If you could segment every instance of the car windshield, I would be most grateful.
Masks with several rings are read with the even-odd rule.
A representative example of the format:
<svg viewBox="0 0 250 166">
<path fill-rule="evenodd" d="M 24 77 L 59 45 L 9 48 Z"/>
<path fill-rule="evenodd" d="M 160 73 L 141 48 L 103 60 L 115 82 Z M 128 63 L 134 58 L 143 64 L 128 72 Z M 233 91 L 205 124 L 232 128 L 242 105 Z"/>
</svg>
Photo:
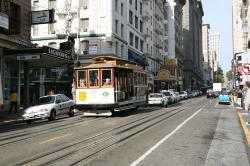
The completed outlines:
<svg viewBox="0 0 250 166">
<path fill-rule="evenodd" d="M 160 94 L 154 94 L 150 95 L 150 98 L 162 98 L 162 95 Z"/>
<path fill-rule="evenodd" d="M 46 96 L 48 97 L 43 97 L 39 98 L 39 104 L 49 104 L 54 103 L 55 97 L 56 96 Z"/>
<path fill-rule="evenodd" d="M 229 92 L 222 92 L 222 95 L 229 95 Z"/>
<path fill-rule="evenodd" d="M 171 96 L 170 92 L 164 92 L 163 94 L 166 96 Z"/>
</svg>

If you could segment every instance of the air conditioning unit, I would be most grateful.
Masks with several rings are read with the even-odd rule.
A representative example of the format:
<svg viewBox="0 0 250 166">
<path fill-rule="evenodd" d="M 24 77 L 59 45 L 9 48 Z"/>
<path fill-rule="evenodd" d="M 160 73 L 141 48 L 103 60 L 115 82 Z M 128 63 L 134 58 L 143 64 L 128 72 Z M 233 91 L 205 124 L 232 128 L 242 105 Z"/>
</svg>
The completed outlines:
<svg viewBox="0 0 250 166">
<path fill-rule="evenodd" d="M 89 7 L 87 6 L 83 6 L 83 9 L 87 9 Z"/>
</svg>

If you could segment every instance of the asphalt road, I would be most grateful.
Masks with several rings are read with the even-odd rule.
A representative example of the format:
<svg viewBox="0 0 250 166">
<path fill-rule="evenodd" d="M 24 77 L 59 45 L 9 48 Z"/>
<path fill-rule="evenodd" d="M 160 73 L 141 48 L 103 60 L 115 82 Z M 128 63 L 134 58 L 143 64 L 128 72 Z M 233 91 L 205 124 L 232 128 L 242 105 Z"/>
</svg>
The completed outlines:
<svg viewBox="0 0 250 166">
<path fill-rule="evenodd" d="M 245 166 L 249 165 L 247 157 L 240 125 L 234 108 L 228 105 L 219 105 L 215 99 L 207 99 L 204 97 L 200 97 L 183 101 L 167 108 L 153 107 L 140 108 L 138 111 L 124 112 L 108 118 L 102 117 L 88 117 L 79 116 L 71 118 L 60 118 L 53 122 L 43 121 L 39 121 L 35 122 L 30 125 L 23 123 L 0 127 L 0 165 L 30 165 L 34 166 L 39 165 L 71 165 L 112 166 L 134 166 L 138 165 L 147 166 L 157 166 L 168 165 L 173 166 L 230 165 Z"/>
</svg>

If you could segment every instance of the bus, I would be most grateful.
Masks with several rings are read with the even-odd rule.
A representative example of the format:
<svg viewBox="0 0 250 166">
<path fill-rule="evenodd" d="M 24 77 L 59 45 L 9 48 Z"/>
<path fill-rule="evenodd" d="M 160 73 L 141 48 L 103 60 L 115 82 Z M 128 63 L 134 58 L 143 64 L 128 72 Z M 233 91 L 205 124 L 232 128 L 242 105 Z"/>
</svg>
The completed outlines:
<svg viewBox="0 0 250 166">
<path fill-rule="evenodd" d="M 147 71 L 140 66 L 133 62 L 116 57 L 112 56 L 97 56 L 92 59 L 93 63 L 87 66 L 83 66 L 75 67 L 74 70 L 75 94 L 74 98 L 75 102 L 75 108 L 84 111 L 84 116 L 111 116 L 115 112 L 137 109 L 138 107 L 146 105 L 147 101 L 148 86 L 147 85 Z"/>
</svg>

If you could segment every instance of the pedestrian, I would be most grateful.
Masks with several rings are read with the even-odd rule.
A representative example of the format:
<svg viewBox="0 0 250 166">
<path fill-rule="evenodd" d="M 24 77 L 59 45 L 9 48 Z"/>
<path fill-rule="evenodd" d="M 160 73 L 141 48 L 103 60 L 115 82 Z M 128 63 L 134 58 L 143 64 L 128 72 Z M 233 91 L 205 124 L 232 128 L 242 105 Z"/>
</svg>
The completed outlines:
<svg viewBox="0 0 250 166">
<path fill-rule="evenodd" d="M 13 108 L 14 105 L 15 108 L 15 113 L 17 113 L 17 109 L 18 97 L 17 93 L 14 91 L 11 92 L 10 101 L 10 108 L 8 114 L 10 114 Z"/>
<path fill-rule="evenodd" d="M 242 103 L 241 105 L 242 101 L 242 92 L 243 91 L 239 90 L 237 95 L 238 101 L 238 103 L 237 103 L 239 107 L 242 107 Z"/>
<path fill-rule="evenodd" d="M 250 83 L 248 80 L 246 83 L 247 90 L 245 95 L 244 102 L 245 106 L 244 104 L 245 107 L 245 110 L 249 111 L 250 101 Z"/>
</svg>

